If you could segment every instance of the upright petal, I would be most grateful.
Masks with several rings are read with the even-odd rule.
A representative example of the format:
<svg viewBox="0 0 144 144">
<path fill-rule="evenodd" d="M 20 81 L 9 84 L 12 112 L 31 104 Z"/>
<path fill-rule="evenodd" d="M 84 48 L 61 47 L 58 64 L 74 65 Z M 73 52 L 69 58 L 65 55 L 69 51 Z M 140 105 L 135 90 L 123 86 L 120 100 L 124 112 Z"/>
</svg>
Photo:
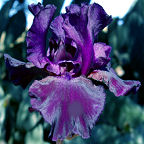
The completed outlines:
<svg viewBox="0 0 144 144">
<path fill-rule="evenodd" d="M 88 29 L 90 30 L 90 34 L 92 34 L 91 36 L 94 38 L 96 38 L 97 34 L 105 27 L 109 24 L 111 23 L 112 19 L 112 17 L 108 15 L 107 14 L 102 7 L 103 6 L 101 6 L 98 4 L 95 3 L 89 6 L 88 15 Z"/>
<path fill-rule="evenodd" d="M 62 40 L 66 39 L 65 38 L 65 34 L 64 31 L 62 27 L 63 23 L 63 19 L 61 15 L 59 16 L 57 16 L 52 22 L 50 26 L 51 30 L 55 33 L 56 36 Z"/>
<path fill-rule="evenodd" d="M 31 11 L 35 16 L 33 22 L 33 23 L 29 31 L 28 31 L 26 40 L 28 49 L 27 50 L 28 57 L 26 58 L 36 66 L 40 68 L 44 68 L 44 67 L 49 61 L 47 57 L 46 56 L 46 35 L 51 21 L 54 14 L 55 10 L 56 9 L 54 5 L 47 5 L 46 7 L 42 7 L 40 4 L 36 5 L 32 4 L 34 5 L 29 6 L 29 7 Z"/>
<path fill-rule="evenodd" d="M 106 43 L 102 43 L 98 42 L 100 43 L 95 43 L 94 46 L 94 68 L 100 68 L 106 66 L 110 60 L 109 54 L 110 56 L 111 47 L 105 44 Z"/>
<path fill-rule="evenodd" d="M 97 81 L 99 81 L 104 83 L 110 88 L 108 89 L 116 95 L 114 96 L 123 96 L 127 94 L 132 91 L 135 92 L 138 90 L 141 84 L 139 81 L 129 80 L 123 80 L 118 77 L 112 68 L 111 69 L 107 71 L 101 70 L 95 70 L 87 77 L 90 78 L 91 78 Z"/>
<path fill-rule="evenodd" d="M 72 14 L 77 14 L 75 13 L 79 14 L 81 10 L 80 6 L 76 5 L 78 4 L 73 4 L 71 5 L 66 7 L 66 12 L 69 13 L 70 12 Z"/>
<path fill-rule="evenodd" d="M 82 53 L 82 68 L 81 72 L 83 75 L 87 75 L 88 72 L 93 64 L 94 55 L 93 44 L 94 40 L 96 37 L 99 31 L 103 29 L 104 27 L 110 23 L 112 19 L 111 16 L 108 16 L 101 6 L 95 3 L 91 5 L 82 4 L 81 7 L 75 4 L 71 5 L 70 6 L 66 8 L 66 14 L 63 14 L 63 15 L 56 18 L 53 22 L 52 26 L 51 26 L 53 31 L 57 36 L 62 35 L 65 33 L 65 37 L 67 37 L 71 39 L 76 42 L 77 45 L 80 50 L 78 51 Z M 60 23 L 58 27 L 55 26 L 59 23 Z"/>
<path fill-rule="evenodd" d="M 98 118 L 104 107 L 105 95 L 103 87 L 98 86 L 94 86 L 91 82 L 91 81 L 83 77 L 80 77 L 72 79 L 69 77 L 51 77 L 51 76 L 39 81 L 35 81 L 32 85 L 29 90 L 29 94 L 31 97 L 31 101 L 32 109 L 39 111 L 42 115 L 45 120 L 46 121 L 52 125 L 51 133 L 53 141 L 57 141 L 59 139 L 63 139 L 70 134 L 74 133 L 78 134 L 84 138 L 88 138 L 89 136 L 89 132 L 92 128 Z"/>
<path fill-rule="evenodd" d="M 63 28 L 68 37 L 75 41 L 78 46 L 79 49 L 80 47 L 80 51 L 82 54 L 82 68 L 81 73 L 84 75 L 86 75 L 88 72 L 91 66 L 93 58 L 94 53 L 93 49 L 93 45 L 92 40 L 90 36 L 90 34 L 87 28 L 88 19 L 87 14 L 88 10 L 88 6 L 86 5 L 84 5 L 79 8 L 75 5 L 71 5 L 71 6 L 67 8 L 68 13 L 66 15 L 65 13 L 64 20 L 65 18 Z"/>
<path fill-rule="evenodd" d="M 39 2 L 37 5 L 33 4 L 29 5 L 28 7 L 32 14 L 35 16 L 43 9 L 43 7 Z"/>
</svg>

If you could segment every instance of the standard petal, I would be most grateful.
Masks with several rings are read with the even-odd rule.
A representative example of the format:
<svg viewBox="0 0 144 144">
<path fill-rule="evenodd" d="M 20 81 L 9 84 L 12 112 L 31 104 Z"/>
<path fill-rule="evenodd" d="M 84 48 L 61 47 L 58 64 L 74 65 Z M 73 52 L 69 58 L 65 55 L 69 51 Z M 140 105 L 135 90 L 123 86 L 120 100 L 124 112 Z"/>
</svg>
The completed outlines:
<svg viewBox="0 0 144 144">
<path fill-rule="evenodd" d="M 72 14 L 77 14 L 75 13 L 79 14 L 81 10 L 80 6 L 77 5 L 77 4 L 73 4 L 71 5 L 67 7 L 66 6 L 66 10 L 67 14 L 69 12 Z"/>
<path fill-rule="evenodd" d="M 110 60 L 109 54 L 110 56 L 111 47 L 107 45 L 104 43 L 95 43 L 94 46 L 94 68 L 100 68 L 107 65 Z"/>
<path fill-rule="evenodd" d="M 46 121 L 52 125 L 51 133 L 52 137 L 52 140 L 56 141 L 59 139 L 63 139 L 70 134 L 74 133 L 79 135 L 83 137 L 84 138 L 88 138 L 89 136 L 89 132 L 92 128 L 98 118 L 104 107 L 105 95 L 103 87 L 99 86 L 94 86 L 91 82 L 91 81 L 83 77 L 74 78 L 72 79 L 69 77 L 54 77 L 50 76 L 40 81 L 35 81 L 32 85 L 29 90 L 29 94 L 31 97 L 31 101 L 32 109 L 39 111 L 42 115 L 45 120 Z"/>
<path fill-rule="evenodd" d="M 54 32 L 56 36 L 62 40 L 66 39 L 65 38 L 65 33 L 63 29 L 63 25 L 62 27 L 63 23 L 63 21 L 64 21 L 61 15 L 59 16 L 57 16 L 52 22 L 50 26 L 50 27 L 53 32 L 53 34 Z"/>
<path fill-rule="evenodd" d="M 139 81 L 131 80 L 123 80 L 118 77 L 112 68 L 111 69 L 107 71 L 101 70 L 95 70 L 87 77 L 90 78 L 91 78 L 97 81 L 99 81 L 104 83 L 110 88 L 108 89 L 116 95 L 114 96 L 122 96 L 126 95 L 130 92 L 133 91 L 131 92 L 136 92 L 139 88 L 141 84 Z"/>
<path fill-rule="evenodd" d="M 91 66 L 93 59 L 93 55 L 94 55 L 92 39 L 91 40 L 90 35 L 88 31 L 87 30 L 87 18 L 84 17 L 82 13 L 81 14 L 81 15 L 74 14 L 70 14 L 65 16 L 65 19 L 63 27 L 68 37 L 75 41 L 77 45 L 80 50 L 78 51 L 82 53 L 82 68 L 81 73 L 84 75 L 86 75 L 88 72 Z M 85 9 L 87 9 L 86 7 Z"/>
<path fill-rule="evenodd" d="M 28 7 L 30 11 L 34 16 L 38 14 L 43 8 L 43 5 L 42 7 L 41 3 L 36 4 L 38 5 L 32 4 L 28 6 Z"/>
<path fill-rule="evenodd" d="M 93 34 L 91 35 L 94 39 L 96 38 L 98 33 L 105 27 L 109 24 L 111 23 L 112 19 L 112 17 L 108 15 L 102 7 L 102 6 L 99 5 L 99 4 L 93 3 L 95 4 L 91 4 L 89 7 L 88 14 L 88 29 L 90 30 L 90 34 Z"/>
<path fill-rule="evenodd" d="M 36 75 L 38 72 L 40 75 L 40 71 L 31 63 L 28 63 L 22 62 L 13 58 L 7 54 L 4 55 L 5 58 L 6 66 L 10 74 L 10 77 L 12 81 L 15 85 L 21 85 L 24 89 L 28 84 Z"/>
<path fill-rule="evenodd" d="M 111 16 L 108 16 L 104 10 L 101 6 L 95 3 L 91 5 L 82 4 L 81 7 L 80 7 L 76 5 L 72 5 L 67 8 L 67 13 L 64 15 L 63 16 L 64 21 L 63 24 L 63 28 L 65 32 L 68 37 L 75 41 L 78 46 L 79 47 L 82 54 L 82 68 L 81 73 L 86 76 L 90 69 L 93 64 L 94 55 L 93 44 L 96 37 L 99 31 L 101 30 L 111 22 L 112 20 Z"/>
<path fill-rule="evenodd" d="M 49 61 L 47 57 L 46 56 L 46 51 L 45 53 L 46 47 L 46 35 L 51 21 L 54 14 L 55 10 L 56 9 L 54 5 L 48 5 L 45 7 L 41 8 L 38 3 L 38 5 L 34 5 L 30 6 L 31 10 L 33 13 L 37 13 L 38 10 L 34 10 L 34 8 L 39 8 L 39 13 L 35 15 L 33 23 L 30 29 L 27 34 L 26 40 L 27 44 L 27 51 L 28 57 L 26 58 L 36 66 L 40 68 L 44 68 L 44 67 Z"/>
<path fill-rule="evenodd" d="M 70 6 L 66 8 L 67 13 L 62 15 L 62 16 L 57 17 L 53 22 L 51 27 L 52 27 L 53 32 L 58 36 L 56 37 L 63 35 L 63 33 L 65 34 L 65 38 L 68 38 L 75 42 L 80 50 L 77 51 L 82 52 L 83 63 L 82 70 L 82 74 L 84 74 L 85 75 L 89 69 L 91 65 L 91 63 L 93 56 L 93 46 L 92 42 L 89 37 L 89 35 L 87 29 L 87 13 L 88 7 L 89 6 L 85 5 L 81 7 L 80 7 L 77 5 L 70 5 Z M 57 23 L 61 23 L 59 25 L 59 27 L 57 27 Z M 64 36 L 63 38 L 60 38 L 63 40 Z"/>
</svg>

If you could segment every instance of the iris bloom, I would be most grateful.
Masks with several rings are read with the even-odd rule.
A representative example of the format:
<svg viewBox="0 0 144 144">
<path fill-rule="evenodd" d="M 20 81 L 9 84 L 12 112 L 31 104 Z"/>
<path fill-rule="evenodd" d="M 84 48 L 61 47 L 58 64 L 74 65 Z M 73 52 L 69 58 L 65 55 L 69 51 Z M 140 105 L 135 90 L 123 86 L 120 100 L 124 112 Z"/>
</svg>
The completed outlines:
<svg viewBox="0 0 144 144">
<path fill-rule="evenodd" d="M 53 141 L 61 140 L 65 139 L 68 135 L 75 134 L 82 136 L 82 138 L 87 138 L 90 136 L 90 132 L 102 111 L 105 103 L 105 93 L 103 83 L 117 96 L 122 96 L 127 94 L 131 91 L 138 91 L 141 82 L 128 80 L 123 80 L 118 77 L 110 65 L 110 56 L 111 47 L 102 42 L 96 42 L 98 33 L 113 20 L 104 10 L 101 6 L 95 3 L 90 5 L 83 4 L 80 6 L 73 4 L 66 8 L 66 13 L 58 16 L 52 21 L 52 18 L 57 8 L 53 5 L 42 6 L 39 2 L 37 5 L 33 4 L 28 7 L 34 16 L 33 23 L 27 34 L 26 40 L 27 44 L 27 60 L 30 62 L 22 62 L 13 58 L 6 54 L 5 57 L 6 64 L 11 76 L 12 81 L 17 85 L 20 85 L 25 88 L 29 82 L 37 75 L 42 75 L 41 80 L 35 80 L 29 88 L 29 93 L 31 100 L 31 110 L 40 112 L 45 121 L 52 125 L 50 134 Z M 48 28 L 52 31 L 52 36 L 49 40 L 49 47 L 46 46 Z M 99 82 L 96 86 L 92 83 L 92 79 Z"/>
</svg>

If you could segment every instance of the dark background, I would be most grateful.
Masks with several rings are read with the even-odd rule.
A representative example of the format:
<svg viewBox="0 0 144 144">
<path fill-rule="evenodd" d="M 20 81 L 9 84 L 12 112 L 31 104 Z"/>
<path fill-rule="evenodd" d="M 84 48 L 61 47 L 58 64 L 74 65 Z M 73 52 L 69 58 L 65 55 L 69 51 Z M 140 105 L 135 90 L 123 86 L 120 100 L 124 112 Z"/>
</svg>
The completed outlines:
<svg viewBox="0 0 144 144">
<path fill-rule="evenodd" d="M 127 96 L 117 98 L 107 90 L 107 96 L 105 108 L 96 125 L 93 129 L 91 137 L 89 139 L 85 140 L 80 137 L 73 138 L 72 140 L 64 140 L 63 144 L 144 144 L 144 88 L 143 84 L 144 76 L 144 0 L 138 0 L 131 10 L 130 10 L 123 19 L 115 18 L 108 28 L 100 33 L 98 37 L 98 41 L 104 42 L 112 46 L 111 59 L 112 57 L 112 66 L 116 71 L 119 76 L 123 79 L 137 80 L 141 81 L 142 85 L 138 93 L 136 94 L 131 94 Z M 9 14 L 16 0 L 8 0 L 3 6 L 0 11 L 0 144 L 40 144 L 53 143 L 48 138 L 50 126 L 44 122 L 39 113 L 30 113 L 28 109 L 30 105 L 30 100 L 28 96 L 28 87 L 24 91 L 21 87 L 13 85 L 9 78 L 8 72 L 5 66 L 3 54 L 8 53 L 13 57 L 26 62 L 26 45 L 25 38 L 27 30 L 26 25 L 26 15 L 25 11 L 27 7 L 25 0 L 18 0 L 18 5 L 14 8 L 18 11 L 14 15 L 10 17 Z M 57 10 L 56 15 L 58 15 L 63 4 L 64 0 L 55 0 L 51 1 L 45 0 L 43 2 L 44 6 L 49 3 L 57 5 Z M 85 1 L 81 0 L 74 0 L 73 3 L 89 2 L 89 0 Z"/>
</svg>

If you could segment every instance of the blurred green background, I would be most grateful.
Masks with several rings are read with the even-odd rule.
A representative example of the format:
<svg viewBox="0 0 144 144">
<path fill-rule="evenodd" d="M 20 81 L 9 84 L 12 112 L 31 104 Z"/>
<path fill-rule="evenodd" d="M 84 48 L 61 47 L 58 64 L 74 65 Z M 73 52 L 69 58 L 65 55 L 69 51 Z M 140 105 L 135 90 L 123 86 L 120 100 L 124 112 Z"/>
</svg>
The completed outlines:
<svg viewBox="0 0 144 144">
<path fill-rule="evenodd" d="M 129 79 L 140 80 L 142 84 L 141 88 L 137 94 L 131 94 L 127 96 L 117 98 L 107 90 L 107 95 L 105 108 L 96 125 L 93 129 L 91 137 L 89 139 L 85 140 L 80 137 L 73 138 L 72 140 L 64 140 L 63 144 L 144 144 L 144 88 L 143 84 L 144 76 L 144 0 L 137 0 L 123 18 L 115 17 L 113 22 L 98 35 L 98 41 L 104 42 L 112 46 L 111 59 L 112 57 L 112 66 L 120 77 L 124 79 Z M 10 0 L 8 1 L 4 0 L 0 12 L 0 144 L 49 144 L 56 144 L 47 138 L 50 130 L 50 126 L 44 122 L 39 113 L 35 112 L 31 113 L 28 110 L 30 104 L 30 100 L 28 96 L 28 87 L 24 91 L 21 87 L 13 85 L 9 78 L 8 72 L 5 66 L 3 54 L 8 53 L 13 57 L 26 62 L 26 44 L 25 39 L 29 24 L 27 23 L 28 13 L 27 5 L 28 5 L 27 0 Z M 43 4 L 45 5 L 49 3 L 57 5 L 57 11 L 55 16 L 59 14 L 65 0 L 43 0 Z M 91 2 L 88 0 L 74 0 L 72 3 Z M 0 0 L 1 4 L 3 0 Z"/>
</svg>

